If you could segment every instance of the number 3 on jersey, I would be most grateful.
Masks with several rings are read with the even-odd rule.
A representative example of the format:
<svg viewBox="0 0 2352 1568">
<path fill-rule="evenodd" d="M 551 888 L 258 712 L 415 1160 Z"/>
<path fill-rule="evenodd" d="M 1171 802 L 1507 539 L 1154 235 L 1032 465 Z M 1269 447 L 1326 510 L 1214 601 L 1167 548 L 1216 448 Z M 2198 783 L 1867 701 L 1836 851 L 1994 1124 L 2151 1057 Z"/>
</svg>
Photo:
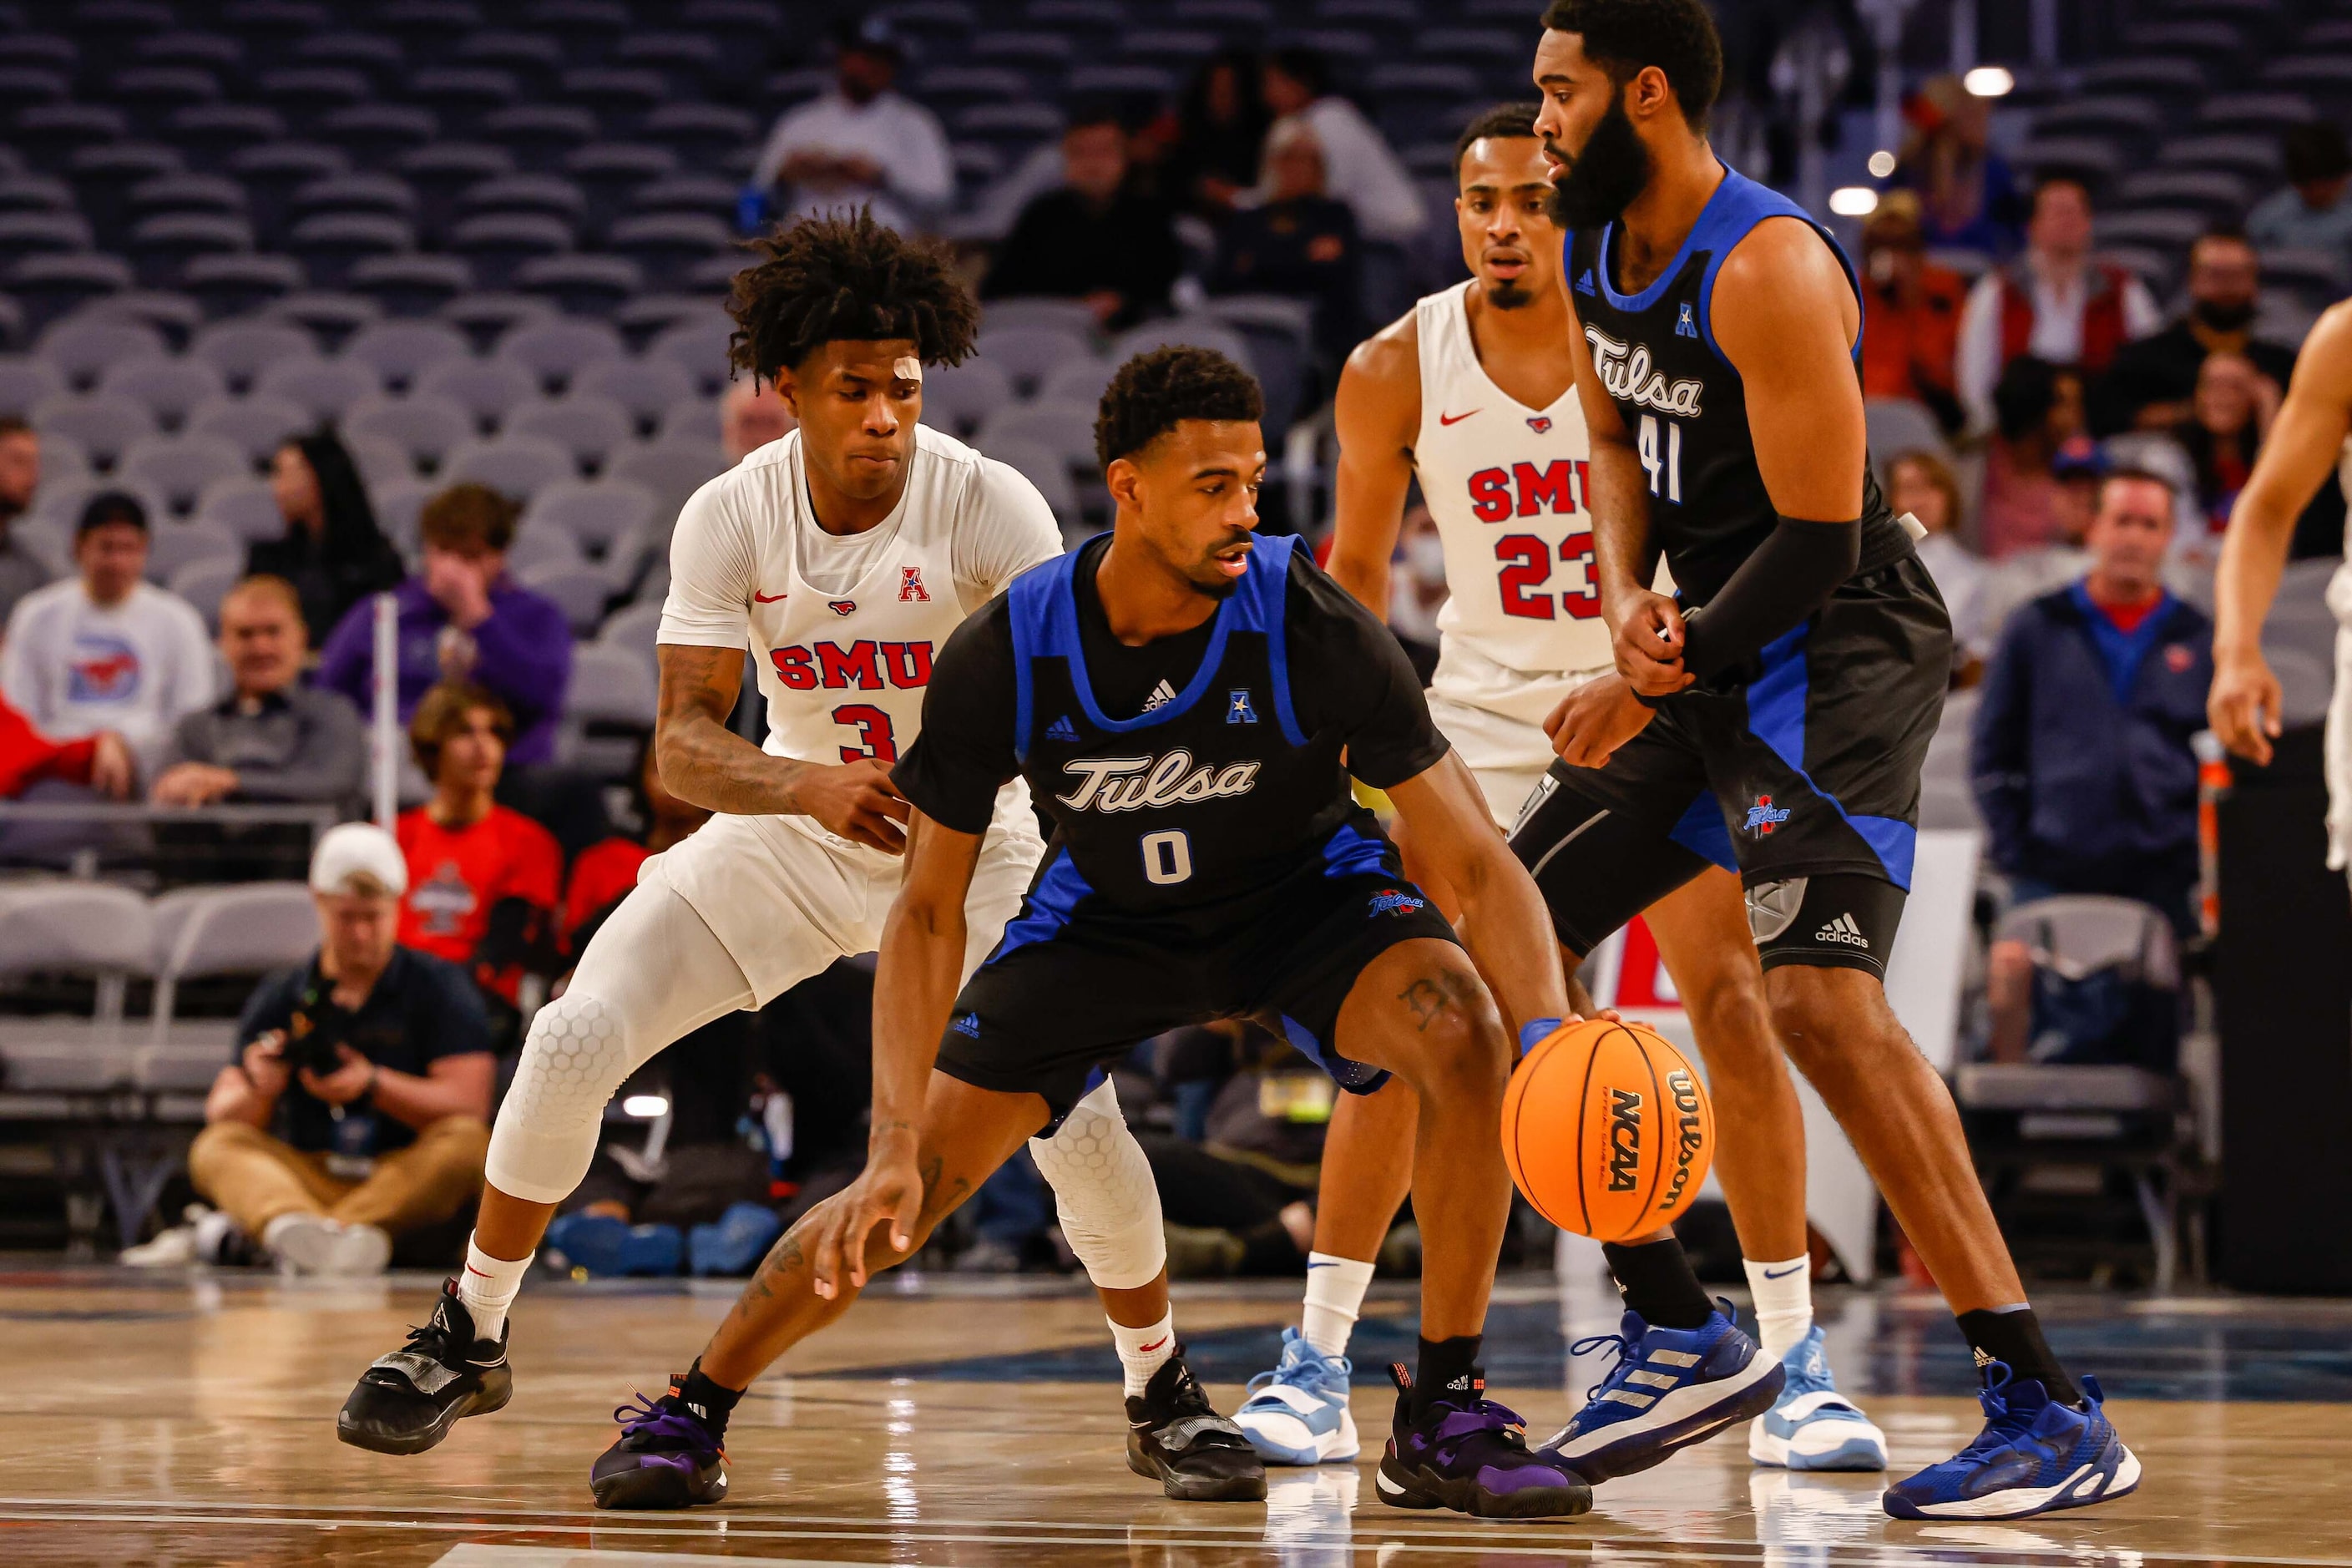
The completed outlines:
<svg viewBox="0 0 2352 1568">
<path fill-rule="evenodd" d="M 839 755 L 845 763 L 864 760 L 874 760 L 887 763 L 898 760 L 891 717 L 886 710 L 870 704 L 856 703 L 835 707 L 831 715 L 835 723 L 854 727 L 858 732 L 859 746 L 842 745 Z"/>
<path fill-rule="evenodd" d="M 1650 493 L 1677 505 L 1681 502 L 1680 458 L 1682 442 L 1679 426 L 1675 421 L 1646 414 L 1642 416 L 1637 437 L 1638 457 L 1647 475 Z M 1662 452 L 1659 426 L 1664 426 L 1664 439 Z"/>
</svg>

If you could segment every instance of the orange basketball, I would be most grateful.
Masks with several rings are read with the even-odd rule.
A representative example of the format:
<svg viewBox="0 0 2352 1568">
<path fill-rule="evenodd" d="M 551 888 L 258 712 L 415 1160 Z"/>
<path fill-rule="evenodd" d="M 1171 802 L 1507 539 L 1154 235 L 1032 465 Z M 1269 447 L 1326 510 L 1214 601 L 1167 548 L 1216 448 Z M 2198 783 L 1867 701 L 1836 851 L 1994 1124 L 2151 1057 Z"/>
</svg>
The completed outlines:
<svg viewBox="0 0 2352 1568">
<path fill-rule="evenodd" d="M 1673 1043 L 1644 1026 L 1595 1019 L 1563 1026 L 1538 1042 L 1521 1060 L 1507 1089 L 1502 1119 L 1503 1147 L 1514 1184 L 1540 1214 L 1565 1230 L 1612 1242 L 1647 1234 L 1675 1219 L 1696 1197 L 1710 1164 L 1714 1127 L 1711 1104 L 1700 1078 Z"/>
</svg>

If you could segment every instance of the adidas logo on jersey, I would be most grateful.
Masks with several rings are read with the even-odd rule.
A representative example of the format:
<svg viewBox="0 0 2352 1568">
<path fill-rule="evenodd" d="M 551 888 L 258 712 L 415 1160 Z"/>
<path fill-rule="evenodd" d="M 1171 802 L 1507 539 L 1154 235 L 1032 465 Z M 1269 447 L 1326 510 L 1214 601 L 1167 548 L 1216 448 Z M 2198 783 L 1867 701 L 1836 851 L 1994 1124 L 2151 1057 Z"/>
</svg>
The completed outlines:
<svg viewBox="0 0 2352 1568">
<path fill-rule="evenodd" d="M 1849 912 L 1841 914 L 1820 929 L 1816 934 L 1816 941 L 1853 946 L 1867 950 L 1871 945 Z"/>
<path fill-rule="evenodd" d="M 1046 737 L 1050 740 L 1066 742 L 1076 742 L 1078 739 L 1077 731 L 1071 719 L 1066 714 L 1055 720 L 1046 731 Z"/>
<path fill-rule="evenodd" d="M 1589 268 L 1580 274 L 1575 285 L 1575 291 L 1590 296 L 1597 294 L 1592 271 Z"/>
<path fill-rule="evenodd" d="M 1175 700 L 1177 694 L 1166 679 L 1162 679 L 1153 689 L 1145 700 L 1142 711 L 1150 712 Z"/>
<path fill-rule="evenodd" d="M 1160 757 L 1087 758 L 1064 764 L 1064 770 L 1080 780 L 1075 790 L 1055 799 L 1074 810 L 1098 810 L 1106 814 L 1190 804 L 1245 795 L 1253 789 L 1261 763 L 1256 761 L 1196 766 L 1191 752 L 1179 748 Z"/>
<path fill-rule="evenodd" d="M 953 1032 L 973 1038 L 979 1038 L 981 1031 L 976 1013 L 966 1012 L 956 1016 L 950 1025 Z"/>
</svg>

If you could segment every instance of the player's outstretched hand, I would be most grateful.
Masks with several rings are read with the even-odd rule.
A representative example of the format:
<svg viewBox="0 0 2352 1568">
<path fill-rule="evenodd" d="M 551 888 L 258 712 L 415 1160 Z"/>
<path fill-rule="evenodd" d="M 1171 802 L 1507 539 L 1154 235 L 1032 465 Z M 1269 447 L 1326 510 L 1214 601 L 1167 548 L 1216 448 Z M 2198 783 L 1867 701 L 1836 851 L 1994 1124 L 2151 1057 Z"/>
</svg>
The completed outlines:
<svg viewBox="0 0 2352 1568">
<path fill-rule="evenodd" d="M 1596 768 L 1603 766 L 1614 752 L 1641 731 L 1654 715 L 1654 710 L 1636 700 L 1623 677 L 1612 673 L 1585 684 L 1562 700 L 1543 724 L 1559 755 L 1571 766 Z"/>
<path fill-rule="evenodd" d="M 866 1247 L 877 1225 L 888 1224 L 887 1243 L 900 1256 L 909 1249 L 921 1205 L 923 1183 L 916 1162 L 917 1142 L 910 1133 L 878 1140 L 862 1173 L 848 1188 L 811 1212 L 814 1222 L 810 1254 L 816 1294 L 829 1300 L 840 1294 L 843 1279 L 861 1290 L 867 1282 Z"/>
<path fill-rule="evenodd" d="M 2278 679 L 2259 653 L 2219 660 L 2209 694 L 2208 717 L 2213 731 L 2229 751 L 2267 767 L 2273 757 L 2272 740 L 2282 732 L 2283 691 Z"/>
<path fill-rule="evenodd" d="M 1618 669 L 1636 692 L 1653 698 L 1669 695 L 1693 683 L 1696 679 L 1682 668 L 1681 661 L 1685 635 L 1682 612 L 1674 599 L 1644 590 L 1629 604 L 1615 626 L 1614 655 Z"/>
<path fill-rule="evenodd" d="M 875 759 L 862 759 L 837 766 L 816 765 L 810 767 L 798 789 L 807 814 L 836 835 L 896 856 L 903 852 L 910 806 L 891 782 L 888 764 Z"/>
</svg>

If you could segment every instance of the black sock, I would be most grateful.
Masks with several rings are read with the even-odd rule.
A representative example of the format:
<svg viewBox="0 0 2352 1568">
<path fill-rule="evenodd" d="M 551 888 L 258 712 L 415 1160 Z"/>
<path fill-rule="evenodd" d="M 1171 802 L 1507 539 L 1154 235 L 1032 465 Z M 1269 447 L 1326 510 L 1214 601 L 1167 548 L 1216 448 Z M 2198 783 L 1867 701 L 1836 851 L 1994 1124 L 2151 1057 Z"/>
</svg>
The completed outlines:
<svg viewBox="0 0 2352 1568">
<path fill-rule="evenodd" d="M 1699 1283 L 1678 1240 L 1670 1237 L 1657 1242 L 1632 1245 L 1604 1244 L 1603 1251 L 1628 1308 L 1650 1324 L 1677 1330 L 1692 1330 L 1701 1327 L 1717 1310 Z"/>
<path fill-rule="evenodd" d="M 2028 1307 L 2009 1310 L 1972 1310 L 1957 1314 L 1957 1323 L 1971 1348 L 1980 1369 L 1991 1359 L 2007 1363 L 2014 1379 L 2040 1381 L 2052 1398 L 2080 1408 L 2084 1397 L 2047 1345 L 2034 1311 Z"/>
<path fill-rule="evenodd" d="M 677 1391 L 678 1399 L 702 1419 L 715 1437 L 723 1437 L 730 1415 L 741 1396 L 743 1391 L 726 1389 L 703 1373 L 698 1356 Z"/>
<path fill-rule="evenodd" d="M 1483 1396 L 1484 1381 L 1476 1365 L 1484 1336 L 1474 1334 L 1433 1342 L 1424 1338 L 1419 1340 L 1418 1363 L 1412 1396 L 1412 1415 L 1417 1420 L 1431 1404 L 1438 1401 L 1466 1407 Z"/>
</svg>

